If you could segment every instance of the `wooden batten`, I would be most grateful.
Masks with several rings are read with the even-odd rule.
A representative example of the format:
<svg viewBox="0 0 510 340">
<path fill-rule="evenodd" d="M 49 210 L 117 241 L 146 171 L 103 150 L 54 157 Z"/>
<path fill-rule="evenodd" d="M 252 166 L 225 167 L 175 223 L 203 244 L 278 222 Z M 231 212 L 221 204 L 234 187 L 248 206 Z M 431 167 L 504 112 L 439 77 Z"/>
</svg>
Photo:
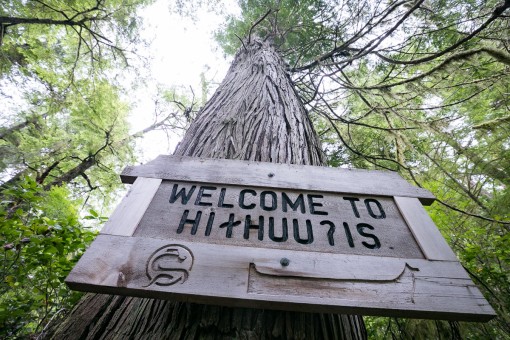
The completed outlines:
<svg viewBox="0 0 510 340">
<path fill-rule="evenodd" d="M 169 240 L 109 235 L 100 235 L 66 280 L 71 289 L 133 295 L 144 297 L 182 300 L 191 302 L 314 312 L 326 312 L 426 318 L 440 318 L 448 320 L 487 321 L 495 316 L 494 312 L 458 262 L 386 258 L 367 256 L 348 256 L 340 254 L 327 254 L 271 249 L 263 249 L 184 242 Z M 373 277 L 368 272 L 378 267 L 389 269 L 387 274 L 378 269 Z M 289 260 L 288 267 L 281 264 L 282 258 Z M 314 263 L 321 263 L 321 268 L 315 268 Z M 164 267 L 166 272 L 157 270 Z"/>
<path fill-rule="evenodd" d="M 127 236 L 131 236 L 134 232 L 158 189 L 161 183 L 161 179 L 138 177 L 134 182 L 129 191 L 114 211 L 105 225 L 101 230 L 101 234 L 106 234 Z"/>
<path fill-rule="evenodd" d="M 146 177 L 177 181 L 192 181 L 202 183 L 216 183 L 236 185 L 243 185 L 247 183 L 254 187 L 281 188 L 325 192 L 350 193 L 384 196 L 416 197 L 425 205 L 431 205 L 436 198 L 428 191 L 411 185 L 395 172 L 387 171 L 376 171 L 284 164 L 232 160 L 160 155 L 154 160 L 143 165 L 126 167 L 120 176 L 124 183 L 133 183 L 137 177 Z"/>
<path fill-rule="evenodd" d="M 394 197 L 395 202 L 413 234 L 426 258 L 430 260 L 458 261 L 457 257 L 448 245 L 442 236 L 432 220 L 416 198 L 404 197 Z"/>
</svg>

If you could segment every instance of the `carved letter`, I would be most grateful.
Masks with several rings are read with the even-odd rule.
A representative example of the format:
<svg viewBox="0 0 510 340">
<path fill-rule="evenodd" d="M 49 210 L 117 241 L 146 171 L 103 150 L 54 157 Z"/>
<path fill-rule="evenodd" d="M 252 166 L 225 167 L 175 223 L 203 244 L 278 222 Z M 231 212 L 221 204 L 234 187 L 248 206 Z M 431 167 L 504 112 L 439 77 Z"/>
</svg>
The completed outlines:
<svg viewBox="0 0 510 340">
<path fill-rule="evenodd" d="M 244 201 L 245 197 L 245 194 L 249 193 L 250 194 L 254 196 L 256 196 L 257 195 L 255 191 L 250 189 L 242 189 L 239 196 L 239 206 L 243 209 L 251 209 L 255 208 L 256 205 L 254 203 L 247 205 L 246 205 Z"/>
<path fill-rule="evenodd" d="M 330 227 L 327 234 L 328 238 L 328 243 L 329 241 L 330 246 L 334 246 L 334 240 L 333 235 L 336 229 L 334 223 L 328 220 L 325 220 L 320 222 L 321 225 L 325 225 L 326 224 L 330 226 Z"/>
<path fill-rule="evenodd" d="M 219 228 L 227 228 L 226 232 L 226 236 L 227 238 L 231 238 L 232 237 L 232 233 L 233 227 L 237 226 L 241 224 L 241 221 L 234 221 L 234 214 L 230 214 L 229 217 L 229 221 L 227 222 L 225 222 L 219 225 Z"/>
<path fill-rule="evenodd" d="M 249 239 L 249 235 L 250 229 L 258 229 L 258 238 L 261 242 L 263 240 L 264 228 L 264 218 L 263 216 L 259 216 L 259 223 L 257 224 L 251 224 L 251 216 L 247 215 L 245 219 L 244 239 Z"/>
<path fill-rule="evenodd" d="M 386 218 L 386 215 L 380 202 L 375 199 L 365 199 L 364 202 L 367 208 L 369 214 L 372 218 L 377 219 L 382 219 Z M 377 207 L 379 210 L 379 215 L 374 214 L 374 213 L 371 207 L 370 203 L 375 203 Z"/>
<path fill-rule="evenodd" d="M 306 221 L 307 231 L 307 238 L 305 239 L 300 238 L 299 231 L 299 224 L 297 219 L 293 219 L 294 238 L 298 243 L 303 244 L 309 244 L 313 243 L 314 238 L 313 237 L 313 232 L 312 228 L 311 221 L 307 219 Z"/>
<path fill-rule="evenodd" d="M 375 242 L 372 244 L 368 243 L 364 241 L 362 243 L 364 246 L 370 249 L 379 249 L 381 245 L 379 240 L 375 235 L 364 232 L 363 228 L 364 229 L 367 228 L 374 231 L 374 227 L 368 224 L 364 223 L 359 223 L 357 226 L 357 230 L 360 235 L 369 238 L 370 238 Z"/>
<path fill-rule="evenodd" d="M 355 247 L 352 235 L 350 231 L 349 225 L 345 222 L 343 222 L 343 225 L 346 236 L 348 242 L 350 247 L 353 248 Z"/>
<path fill-rule="evenodd" d="M 293 203 L 284 191 L 283 193 L 282 191 L 282 208 L 283 212 L 287 212 L 287 207 L 289 206 L 291 207 L 293 211 L 297 211 L 298 207 L 300 207 L 301 213 L 305 213 L 305 207 L 303 194 L 299 194 L 299 195 Z"/>
<path fill-rule="evenodd" d="M 195 235 L 199 224 L 202 213 L 201 211 L 197 211 L 195 219 L 188 219 L 189 210 L 185 210 L 183 214 L 178 228 L 177 231 L 178 234 L 182 233 L 185 224 L 192 224 L 191 235 Z"/>
<path fill-rule="evenodd" d="M 204 197 L 210 197 L 213 195 L 203 192 L 206 190 L 214 190 L 218 189 L 216 187 L 208 186 L 201 186 L 197 195 L 197 197 L 195 201 L 195 205 L 204 206 L 212 206 L 212 203 L 206 202 L 201 202 L 201 199 Z"/>
<path fill-rule="evenodd" d="M 273 211 L 277 209 L 277 194 L 271 191 L 262 191 L 260 197 L 260 205 L 263 210 L 268 211 Z M 268 196 L 268 194 L 271 198 L 271 202 L 272 200 L 271 206 L 267 206 L 266 203 L 266 196 Z"/>
<path fill-rule="evenodd" d="M 359 199 L 354 197 L 343 197 L 344 200 L 346 200 L 350 201 L 351 205 L 353 211 L 355 216 L 358 218 L 360 218 L 360 215 L 357 209 L 355 202 L 358 201 L 359 201 Z"/>
<path fill-rule="evenodd" d="M 179 197 L 181 198 L 181 202 L 183 205 L 187 204 L 193 193 L 196 187 L 197 186 L 192 186 L 187 195 L 186 192 L 186 188 L 183 188 L 177 193 L 178 184 L 174 184 L 173 187 L 172 192 L 170 196 L 169 203 L 174 203 Z"/>
<path fill-rule="evenodd" d="M 309 205 L 309 209 L 311 214 L 320 215 L 328 215 L 328 212 L 323 211 L 319 211 L 315 210 L 315 207 L 322 207 L 323 205 L 322 203 L 318 203 L 313 201 L 314 198 L 323 198 L 323 195 L 319 195 L 307 194 L 308 201 Z"/>
<path fill-rule="evenodd" d="M 232 204 L 224 203 L 225 194 L 226 192 L 226 188 L 221 188 L 218 205 L 218 207 L 228 208 L 232 208 L 235 206 Z"/>
<path fill-rule="evenodd" d="M 287 218 L 282 218 L 282 235 L 281 237 L 277 237 L 275 236 L 274 225 L 274 219 L 273 217 L 269 217 L 269 237 L 272 241 L 279 242 L 283 242 L 287 241 L 288 237 L 288 231 Z"/>
<path fill-rule="evenodd" d="M 205 232 L 205 236 L 209 236 L 211 232 L 212 227 L 215 216 L 215 212 L 210 212 Z"/>
</svg>

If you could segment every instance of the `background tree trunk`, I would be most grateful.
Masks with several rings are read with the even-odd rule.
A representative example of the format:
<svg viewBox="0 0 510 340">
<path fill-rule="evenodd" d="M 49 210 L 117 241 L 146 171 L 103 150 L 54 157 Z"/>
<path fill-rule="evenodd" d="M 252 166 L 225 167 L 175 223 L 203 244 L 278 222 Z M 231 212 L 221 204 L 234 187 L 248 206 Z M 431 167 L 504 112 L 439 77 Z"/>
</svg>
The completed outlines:
<svg viewBox="0 0 510 340">
<path fill-rule="evenodd" d="M 304 107 L 296 93 L 283 61 L 270 43 L 259 39 L 252 39 L 251 43 L 245 45 L 237 54 L 234 61 L 223 82 L 192 124 L 174 154 L 181 155 L 299 164 L 324 165 L 325 161 L 318 139 Z M 362 318 L 358 316 L 304 313 L 221 307 L 158 300 L 94 294 L 87 294 L 64 321 L 57 325 L 52 337 L 56 339 L 167 339 L 226 338 L 246 339 L 263 338 L 328 339 L 366 339 L 366 332 Z"/>
</svg>

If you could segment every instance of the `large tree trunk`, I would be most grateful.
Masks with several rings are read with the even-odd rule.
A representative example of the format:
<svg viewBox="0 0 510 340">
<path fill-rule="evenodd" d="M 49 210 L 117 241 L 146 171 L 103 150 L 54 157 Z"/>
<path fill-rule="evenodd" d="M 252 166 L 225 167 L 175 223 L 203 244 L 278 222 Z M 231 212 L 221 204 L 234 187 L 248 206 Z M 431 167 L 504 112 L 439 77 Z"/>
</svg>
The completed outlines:
<svg viewBox="0 0 510 340">
<path fill-rule="evenodd" d="M 255 39 L 239 51 L 225 79 L 191 126 L 175 153 L 179 155 L 238 159 L 299 164 L 324 165 L 324 158 L 316 135 L 302 103 L 299 99 L 285 70 L 285 64 L 270 43 Z M 57 339 L 165 339 L 240 338 L 355 339 L 366 339 L 366 331 L 361 317 L 355 316 L 305 313 L 210 306 L 149 299 L 90 294 L 82 299 L 68 317 L 58 327 L 53 337 Z"/>
</svg>

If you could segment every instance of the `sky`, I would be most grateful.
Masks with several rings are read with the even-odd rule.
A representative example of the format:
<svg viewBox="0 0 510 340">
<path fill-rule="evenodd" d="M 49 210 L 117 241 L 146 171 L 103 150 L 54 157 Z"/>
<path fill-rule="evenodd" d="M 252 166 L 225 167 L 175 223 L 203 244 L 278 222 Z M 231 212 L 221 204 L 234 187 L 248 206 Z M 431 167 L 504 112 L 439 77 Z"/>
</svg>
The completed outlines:
<svg viewBox="0 0 510 340">
<path fill-rule="evenodd" d="M 206 80 L 216 84 L 222 81 L 232 59 L 225 57 L 221 49 L 214 40 L 213 34 L 225 20 L 223 15 L 217 14 L 202 7 L 195 11 L 194 19 L 187 17 L 183 17 L 171 12 L 168 0 L 157 0 L 155 3 L 141 10 L 140 14 L 144 21 L 144 28 L 141 33 L 143 38 L 150 41 L 150 45 L 143 53 L 150 59 L 150 71 L 153 79 L 136 94 L 136 104 L 130 118 L 132 132 L 136 132 L 153 123 L 154 99 L 159 88 L 168 88 L 177 87 L 185 89 L 193 88 L 196 95 L 201 94 L 200 73 L 205 72 Z M 144 163 L 156 158 L 159 154 L 171 154 L 182 136 L 178 134 L 171 134 L 169 138 L 162 130 L 146 134 L 143 139 L 137 142 L 140 163 Z M 229 13 L 235 14 L 239 11 L 233 1 L 226 1 L 225 10 Z M 216 86 L 211 86 L 212 91 Z"/>
</svg>

